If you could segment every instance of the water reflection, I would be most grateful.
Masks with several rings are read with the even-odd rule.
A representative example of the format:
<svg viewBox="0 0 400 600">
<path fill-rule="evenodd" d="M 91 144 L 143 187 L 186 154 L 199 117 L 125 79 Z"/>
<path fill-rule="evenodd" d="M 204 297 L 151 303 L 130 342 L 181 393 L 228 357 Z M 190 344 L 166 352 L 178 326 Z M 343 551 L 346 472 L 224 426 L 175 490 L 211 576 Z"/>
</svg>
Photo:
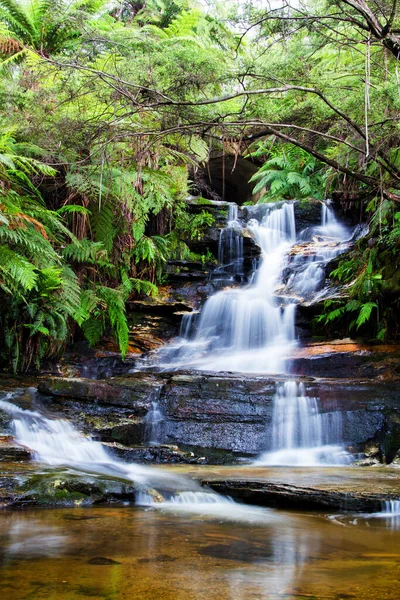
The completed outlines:
<svg viewBox="0 0 400 600">
<path fill-rule="evenodd" d="M 337 515 L 329 517 L 332 520 L 342 525 L 360 525 L 370 527 L 383 527 L 386 529 L 396 531 L 400 531 L 400 500 L 389 500 L 382 502 L 382 510 L 378 512 L 357 514 L 351 517 L 348 515 Z"/>
<path fill-rule="evenodd" d="M 11 516 L 11 522 L 6 534 L 5 539 L 1 536 L 1 550 L 6 549 L 5 555 L 13 556 L 26 557 L 56 556 L 64 553 L 68 545 L 68 535 L 64 532 L 60 532 L 58 528 L 46 524 L 34 519 L 28 520 L 22 515 L 16 513 Z"/>
<path fill-rule="evenodd" d="M 324 517 L 279 512 L 276 519 L 254 522 L 227 522 L 222 514 L 218 518 L 150 509 L 113 507 L 108 508 L 29 511 L 21 513 L 0 513 L 0 525 L 2 597 L 8 600 L 22 600 L 27 598 L 79 600 L 83 598 L 117 600 L 224 600 L 262 599 L 266 600 L 310 598 L 334 600 L 344 597 L 371 600 L 381 599 L 394 600 L 399 597 L 398 566 L 400 559 L 400 533 L 386 529 L 384 520 L 375 528 L 349 522 L 339 527 Z"/>
</svg>

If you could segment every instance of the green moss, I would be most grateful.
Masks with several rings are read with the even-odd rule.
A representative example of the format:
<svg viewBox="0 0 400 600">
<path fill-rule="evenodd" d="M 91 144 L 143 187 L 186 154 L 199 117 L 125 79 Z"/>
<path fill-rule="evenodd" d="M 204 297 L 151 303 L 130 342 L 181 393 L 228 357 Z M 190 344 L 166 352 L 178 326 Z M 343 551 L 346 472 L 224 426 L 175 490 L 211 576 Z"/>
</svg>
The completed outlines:
<svg viewBox="0 0 400 600">
<path fill-rule="evenodd" d="M 213 202 L 209 200 L 202 197 L 198 197 L 196 201 L 197 203 L 198 204 L 206 206 L 212 206 L 213 204 Z"/>
</svg>

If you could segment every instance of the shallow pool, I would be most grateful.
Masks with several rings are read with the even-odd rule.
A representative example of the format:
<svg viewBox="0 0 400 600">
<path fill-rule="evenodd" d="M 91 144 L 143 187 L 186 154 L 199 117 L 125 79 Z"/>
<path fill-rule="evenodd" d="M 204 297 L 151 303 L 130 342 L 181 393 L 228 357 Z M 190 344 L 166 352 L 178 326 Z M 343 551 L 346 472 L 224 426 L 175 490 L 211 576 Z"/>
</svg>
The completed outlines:
<svg viewBox="0 0 400 600">
<path fill-rule="evenodd" d="M 234 505 L 227 507 L 227 518 L 220 512 L 215 516 L 209 508 L 206 516 L 198 506 L 195 514 L 178 506 L 165 509 L 148 509 L 137 507 L 112 507 L 7 511 L 0 513 L 0 575 L 2 600 L 95 599 L 120 600 L 234 600 L 269 599 L 301 600 L 318 599 L 397 600 L 400 596 L 400 533 L 396 519 L 353 516 L 312 515 L 248 507 L 239 510 L 236 519 Z"/>
</svg>

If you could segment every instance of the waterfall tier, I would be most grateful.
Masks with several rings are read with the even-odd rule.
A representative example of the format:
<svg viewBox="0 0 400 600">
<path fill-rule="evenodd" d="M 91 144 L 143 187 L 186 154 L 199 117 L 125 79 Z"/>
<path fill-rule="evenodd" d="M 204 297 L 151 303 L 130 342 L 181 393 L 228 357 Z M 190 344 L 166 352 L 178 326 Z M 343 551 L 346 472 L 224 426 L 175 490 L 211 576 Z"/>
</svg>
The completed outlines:
<svg viewBox="0 0 400 600">
<path fill-rule="evenodd" d="M 324 413 L 320 412 L 318 398 L 307 396 L 304 385 L 295 381 L 288 381 L 282 384 L 278 385 L 274 400 L 272 425 L 268 429 L 269 446 L 270 450 L 261 456 L 257 461 L 258 465 L 306 466 L 333 465 L 349 464 L 353 458 L 340 444 L 342 436 L 341 414 L 339 411 Z"/>
<path fill-rule="evenodd" d="M 306 297 L 307 301 L 320 290 L 325 280 L 325 269 L 327 262 L 346 249 L 346 243 L 341 241 L 349 238 L 349 233 L 345 227 L 338 223 L 331 209 L 323 204 L 321 225 L 303 230 L 296 239 L 295 202 L 276 203 L 246 207 L 247 222 L 243 223 L 238 217 L 238 206 L 231 204 L 226 228 L 221 231 L 219 245 L 219 265 L 216 270 L 216 276 L 224 275 L 230 287 L 214 294 L 205 303 L 200 312 L 187 315 L 183 318 L 179 338 L 158 351 L 155 357 L 155 363 L 162 368 L 190 368 L 215 371 L 232 371 L 254 373 L 282 373 L 288 370 L 291 351 L 296 346 L 295 321 L 296 305 Z M 232 287 L 240 278 L 243 265 L 243 235 L 252 236 L 262 250 L 262 258 L 259 264 L 255 264 L 250 284 L 244 287 Z"/>
</svg>

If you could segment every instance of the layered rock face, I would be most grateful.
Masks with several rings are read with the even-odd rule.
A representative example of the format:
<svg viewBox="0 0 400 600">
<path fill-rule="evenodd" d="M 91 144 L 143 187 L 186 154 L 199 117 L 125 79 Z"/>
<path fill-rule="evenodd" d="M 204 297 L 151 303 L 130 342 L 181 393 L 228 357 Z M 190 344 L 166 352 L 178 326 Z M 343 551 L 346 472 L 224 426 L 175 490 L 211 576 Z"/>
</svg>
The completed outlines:
<svg viewBox="0 0 400 600">
<path fill-rule="evenodd" d="M 44 381 L 39 386 L 40 402 L 56 414 L 64 414 L 78 426 L 103 441 L 134 445 L 144 441 L 145 431 L 144 415 L 150 410 L 155 393 L 164 418 L 162 430 L 162 443 L 183 446 L 202 452 L 206 449 L 226 452 L 232 455 L 257 455 L 268 447 L 276 386 L 286 378 L 244 375 L 180 372 L 158 374 L 135 374 L 130 377 L 118 378 L 108 381 L 96 381 L 55 378 Z M 318 398 L 321 413 L 341 413 L 343 443 L 361 451 L 369 442 L 374 441 L 382 460 L 389 462 L 396 459 L 400 444 L 400 413 L 398 409 L 398 388 L 396 383 L 372 383 L 367 381 L 341 380 L 325 380 L 302 377 L 296 380 L 302 380 L 309 396 Z"/>
<path fill-rule="evenodd" d="M 194 198 L 187 202 L 189 211 L 194 217 L 201 213 L 207 213 L 213 219 L 213 225 L 207 228 L 201 239 L 185 239 L 186 244 L 194 256 L 188 260 L 169 260 L 164 268 L 166 283 L 160 287 L 157 298 L 143 298 L 128 303 L 129 320 L 131 325 L 130 346 L 131 352 L 138 354 L 156 349 L 169 340 L 178 335 L 183 315 L 198 310 L 210 296 L 223 287 L 246 283 L 253 269 L 253 261 L 260 256 L 261 250 L 253 238 L 243 232 L 243 271 L 240 278 L 228 278 L 222 273 L 215 272 L 218 263 L 221 231 L 225 228 L 232 203 Z"/>
</svg>

